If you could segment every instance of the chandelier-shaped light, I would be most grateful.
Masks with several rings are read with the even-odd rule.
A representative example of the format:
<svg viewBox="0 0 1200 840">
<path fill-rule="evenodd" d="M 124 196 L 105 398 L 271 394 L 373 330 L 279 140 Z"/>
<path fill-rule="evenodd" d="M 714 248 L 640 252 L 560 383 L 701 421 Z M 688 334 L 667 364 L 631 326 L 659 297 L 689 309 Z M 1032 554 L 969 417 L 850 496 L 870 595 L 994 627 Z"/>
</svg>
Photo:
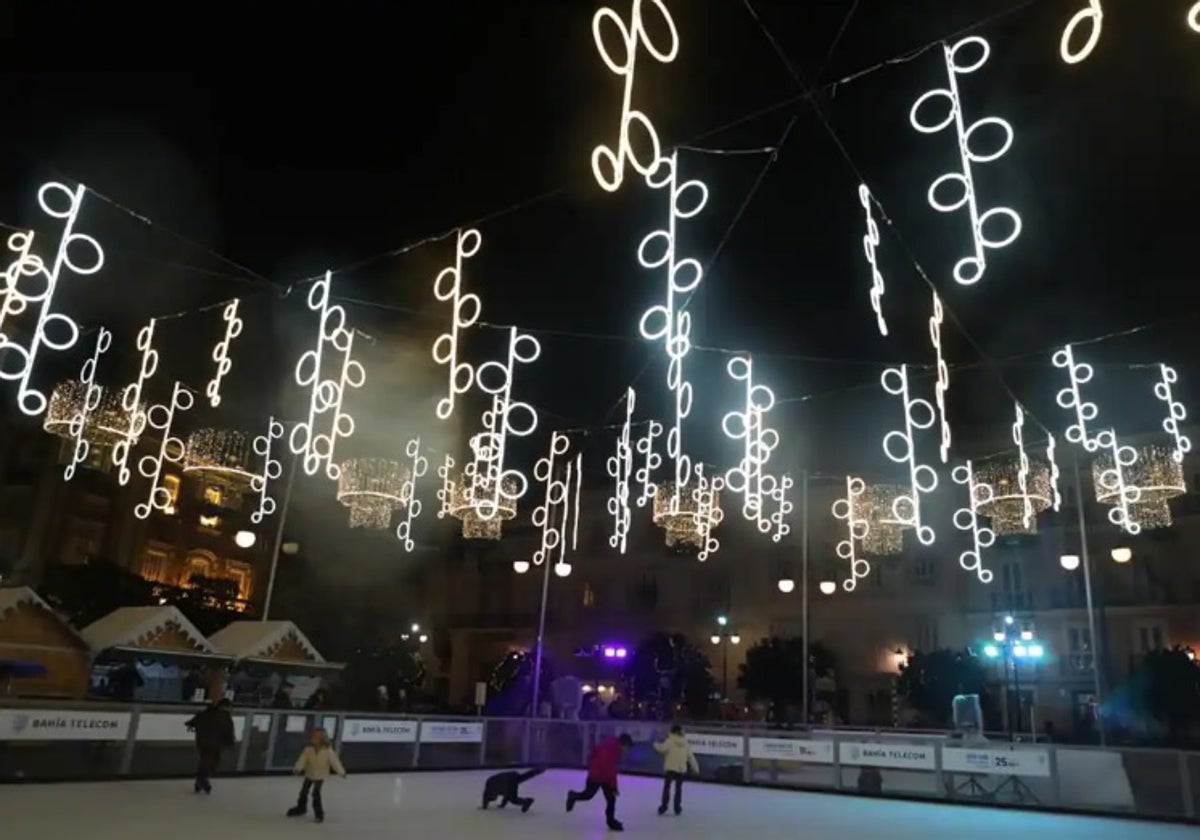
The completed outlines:
<svg viewBox="0 0 1200 840">
<path fill-rule="evenodd" d="M 745 384 L 743 410 L 726 413 L 721 424 L 726 437 L 743 442 L 743 453 L 739 465 L 728 470 L 725 476 L 725 485 L 733 492 L 742 494 L 743 500 L 742 512 L 744 517 L 755 524 L 761 533 L 769 533 L 773 526 L 772 518 L 764 509 L 764 497 L 778 500 L 779 480 L 763 471 L 779 441 L 777 430 L 765 426 L 764 417 L 775 405 L 775 395 L 769 388 L 754 381 L 751 357 L 735 356 L 728 361 L 727 370 L 731 378 Z"/>
<path fill-rule="evenodd" d="M 1058 406 L 1075 412 L 1075 421 L 1067 428 L 1066 437 L 1069 442 L 1082 446 L 1086 451 L 1093 452 L 1099 447 L 1098 437 L 1089 433 L 1087 425 L 1097 417 L 1098 409 L 1095 403 L 1083 400 L 1081 386 L 1092 379 L 1094 372 L 1092 366 L 1086 363 L 1075 363 L 1072 346 L 1066 345 L 1052 356 L 1052 362 L 1054 366 L 1067 371 L 1069 384 L 1057 393 Z"/>
<path fill-rule="evenodd" d="M 657 496 L 657 487 L 653 480 L 653 473 L 662 466 L 662 455 L 655 450 L 655 441 L 663 434 L 663 425 L 657 421 L 649 420 L 647 426 L 645 434 L 638 439 L 636 446 L 637 451 L 641 459 L 641 464 L 635 472 L 635 481 L 641 485 L 641 491 L 637 500 L 638 507 L 644 507 Z"/>
<path fill-rule="evenodd" d="M 893 462 L 907 465 L 910 478 L 909 491 L 893 500 L 890 519 L 892 524 L 914 528 L 918 539 L 922 545 L 933 545 L 935 535 L 933 529 L 922 522 L 920 498 L 936 489 L 939 477 L 932 467 L 918 463 L 915 446 L 914 431 L 931 427 L 935 421 L 934 409 L 927 400 L 910 397 L 907 365 L 896 368 L 886 368 L 881 377 L 881 385 L 887 393 L 900 397 L 904 411 L 905 429 L 889 431 L 883 439 L 883 451 Z"/>
<path fill-rule="evenodd" d="M 183 473 L 207 485 L 221 488 L 224 492 L 223 502 L 232 510 L 240 507 L 241 496 L 253 488 L 257 475 L 254 471 L 253 442 L 248 434 L 234 429 L 201 428 L 188 436 Z"/>
<path fill-rule="evenodd" d="M 623 182 L 627 162 L 642 175 L 648 177 L 654 174 L 663 160 L 660 140 L 652 123 L 644 113 L 632 107 L 635 67 L 640 46 L 656 60 L 664 64 L 672 62 L 678 54 L 679 40 L 675 24 L 663 0 L 648 0 L 660 13 L 670 35 L 667 49 L 660 49 L 646 31 L 642 16 L 643 0 L 633 0 L 631 19 L 628 26 L 612 8 L 600 8 L 593 17 L 593 37 L 600 56 L 610 71 L 624 80 L 621 120 L 616 150 L 603 145 L 597 146 L 592 152 L 592 170 L 598 183 L 605 191 L 616 192 Z M 603 27 L 606 20 L 616 27 L 623 49 L 620 61 L 616 61 L 603 42 Z M 639 159 L 631 142 L 630 129 L 636 122 L 649 143 L 649 154 Z"/>
<path fill-rule="evenodd" d="M 1053 493 L 1048 466 L 1039 460 L 1028 459 L 1028 471 L 1025 477 L 1025 490 L 1021 485 L 1021 460 L 1019 456 L 992 458 L 973 465 L 974 478 L 977 484 L 986 485 L 991 491 L 989 500 L 978 505 L 979 512 L 990 519 L 991 528 L 997 535 L 1032 534 L 1037 532 L 1037 515 L 1053 506 Z"/>
<path fill-rule="evenodd" d="M 376 529 L 390 528 L 393 512 L 405 506 L 404 487 L 410 476 L 409 467 L 397 461 L 380 458 L 355 458 L 342 462 L 338 474 L 337 500 L 350 510 L 349 527 L 366 527 Z"/>
<path fill-rule="evenodd" d="M 1093 464 L 1093 476 L 1097 500 L 1114 506 L 1108 512 L 1110 522 L 1133 536 L 1141 532 L 1141 525 L 1135 517 L 1138 503 L 1142 501 L 1142 490 L 1132 479 L 1132 469 L 1138 460 L 1138 453 L 1133 447 L 1120 443 L 1113 429 L 1105 429 L 1096 436 L 1096 447 L 1101 453 Z"/>
<path fill-rule="evenodd" d="M 965 571 L 976 573 L 979 581 L 986 584 L 991 582 L 994 577 L 993 572 L 983 566 L 983 550 L 993 545 L 996 537 L 995 531 L 980 522 L 980 509 L 993 501 L 993 488 L 976 480 L 973 464 L 969 459 L 965 465 L 954 468 L 951 475 L 953 481 L 965 487 L 968 493 L 968 501 L 966 506 L 955 511 L 953 518 L 956 528 L 972 535 L 972 548 L 961 553 L 959 560 L 961 568 Z"/>
<path fill-rule="evenodd" d="M 153 510 L 168 511 L 174 503 L 174 498 L 163 482 L 163 468 L 166 463 L 180 464 L 186 455 L 184 441 L 173 433 L 176 412 L 190 410 L 194 404 L 194 395 L 176 380 L 169 404 L 156 404 L 149 407 L 145 415 L 145 423 L 151 428 L 162 432 L 157 454 L 143 456 L 138 463 L 138 471 L 144 477 L 151 479 L 151 487 L 146 501 L 138 503 L 133 510 L 139 519 L 147 519 Z"/>
<path fill-rule="evenodd" d="M 37 417 L 46 411 L 48 396 L 30 384 L 40 349 L 63 351 L 74 347 L 79 337 L 79 326 L 70 316 L 53 311 L 54 299 L 64 268 L 78 276 L 96 274 L 104 266 L 104 252 L 97 240 L 87 235 L 74 232 L 86 188 L 81 184 L 72 189 L 58 182 L 48 182 L 38 190 L 38 203 L 41 211 L 51 218 L 64 221 L 53 260 L 48 266 L 33 250 L 35 233 L 22 231 L 12 234 L 6 243 L 15 256 L 5 272 L 0 309 L 0 357 L 6 361 L 0 368 L 0 378 L 18 382 L 17 405 L 24 414 Z M 17 332 L 8 325 L 8 318 L 36 311 L 36 319 L 27 346 L 9 337 Z M 37 278 L 32 284 L 24 282 L 22 278 Z"/>
<path fill-rule="evenodd" d="M 1081 62 L 1093 52 L 1101 35 L 1103 16 L 1101 0 L 1087 0 L 1087 5 L 1075 13 L 1065 27 L 1060 40 L 1060 56 L 1065 63 L 1072 64 Z M 1071 43 L 1075 38 L 1076 29 L 1087 22 L 1089 26 L 1088 36 L 1079 50 L 1072 50 Z"/>
<path fill-rule="evenodd" d="M 83 390 L 77 409 L 72 415 L 69 424 L 69 430 L 73 442 L 71 462 L 64 467 L 64 480 L 72 480 L 78 466 L 88 460 L 91 447 L 91 436 L 92 416 L 100 407 L 104 390 L 95 382 L 99 357 L 111 347 L 112 335 L 107 329 L 100 327 L 97 332 L 96 344 L 92 356 L 85 361 L 82 367 L 79 382 Z M 58 388 L 51 394 L 51 405 L 58 392 Z M 47 421 L 51 412 L 47 411 Z"/>
<path fill-rule="evenodd" d="M 1155 445 L 1149 445 L 1137 448 L 1117 445 L 1116 449 L 1121 452 L 1118 463 L 1111 445 L 1093 461 L 1093 480 L 1097 502 L 1114 506 L 1109 512 L 1110 520 L 1134 535 L 1142 529 L 1153 529 L 1171 526 L 1173 520 L 1168 500 L 1186 494 L 1187 486 L 1181 463 L 1175 460 L 1173 448 Z M 1129 523 L 1138 526 L 1136 530 L 1123 526 L 1119 520 L 1123 515 Z M 1128 511 L 1124 515 L 1119 512 L 1123 502 Z"/>
<path fill-rule="evenodd" d="M 1046 455 L 1049 466 L 1049 480 L 1051 488 L 1053 510 L 1057 512 L 1061 509 L 1062 497 L 1060 489 L 1061 473 L 1056 457 L 1056 440 L 1053 434 L 1048 434 L 1046 449 Z"/>
<path fill-rule="evenodd" d="M 1160 364 L 1161 380 L 1154 385 L 1154 392 L 1158 399 L 1166 404 L 1168 413 L 1162 424 L 1164 431 L 1171 436 L 1174 442 L 1173 456 L 1177 463 L 1182 464 L 1185 455 L 1191 451 L 1192 443 L 1186 435 L 1181 434 L 1179 424 L 1186 419 L 1186 408 L 1174 398 L 1172 386 L 1178 381 L 1178 375 L 1175 369 L 1165 364 Z"/>
<path fill-rule="evenodd" d="M 254 453 L 262 458 L 262 470 L 251 479 L 251 490 L 259 494 L 258 507 L 251 514 L 251 521 L 257 525 L 266 518 L 274 514 L 277 508 L 276 500 L 268 494 L 269 483 L 279 479 L 282 474 L 282 464 L 272 453 L 273 442 L 283 438 L 285 429 L 280 421 L 272 416 L 268 418 L 267 433 L 255 437 L 252 443 Z"/>
<path fill-rule="evenodd" d="M 846 496 L 835 501 L 832 507 L 832 512 L 835 518 L 846 522 L 846 537 L 836 545 L 836 554 L 848 563 L 849 576 L 843 582 L 843 589 L 848 592 L 855 591 L 858 580 L 868 576 L 871 570 L 871 566 L 868 560 L 858 555 L 857 544 L 865 541 L 870 532 L 870 522 L 860 516 L 866 486 L 861 478 L 846 476 Z"/>
<path fill-rule="evenodd" d="M 436 408 L 437 417 L 447 419 L 453 412 L 456 396 L 470 390 L 477 374 L 470 362 L 460 362 L 458 358 L 460 333 L 477 323 L 481 310 L 481 299 L 475 294 L 464 294 L 462 288 L 463 262 L 477 254 L 481 246 L 481 233 L 474 229 L 457 231 L 455 265 L 444 268 L 437 276 L 434 283 L 434 293 L 437 300 L 451 303 L 451 329 L 437 338 L 431 348 L 434 362 L 448 367 L 448 395 L 440 399 Z"/>
<path fill-rule="evenodd" d="M 887 337 L 888 331 L 885 317 L 882 310 L 882 300 L 885 290 L 884 278 L 878 267 L 876 250 L 881 242 L 878 226 L 873 216 L 871 208 L 872 196 L 866 183 L 859 185 L 859 200 L 865 211 L 866 232 L 862 239 L 865 256 L 871 269 L 872 281 L 869 297 L 871 306 L 876 315 L 877 325 L 881 335 Z"/>
<path fill-rule="evenodd" d="M 667 386 L 674 394 L 674 423 L 667 433 L 667 454 L 675 463 L 675 481 L 671 484 L 673 502 L 677 508 L 685 503 L 686 487 L 692 472 L 691 460 L 684 452 L 682 441 L 683 422 L 691 411 L 693 395 L 692 385 L 684 378 L 683 363 L 691 348 L 691 316 L 683 308 L 683 296 L 693 294 L 702 280 L 703 268 L 695 258 L 676 259 L 677 222 L 693 217 L 703 210 L 708 198 L 707 186 L 697 179 L 678 184 L 677 154 L 673 153 L 662 165 L 663 175 L 658 181 L 648 176 L 647 180 L 652 188 L 666 188 L 669 196 L 668 227 L 652 232 L 643 238 L 638 249 L 638 261 L 647 269 L 666 268 L 666 302 L 652 306 L 643 313 L 639 324 L 642 337 L 652 341 L 661 340 L 668 357 Z"/>
<path fill-rule="evenodd" d="M 636 397 L 634 389 L 629 387 L 626 394 L 626 414 L 621 433 L 616 442 L 616 453 L 607 460 L 606 471 L 615 481 L 613 494 L 607 501 L 608 514 L 613 517 L 613 532 L 609 538 L 610 547 L 616 548 L 624 555 L 627 545 L 627 539 L 631 524 L 630 493 L 630 483 L 633 473 L 633 443 L 631 437 L 631 429 Z"/>
<path fill-rule="evenodd" d="M 85 439 L 93 446 L 111 446 L 123 438 L 128 427 L 129 417 L 123 406 L 121 393 L 97 386 L 101 389 L 97 407 L 88 412 L 83 432 Z M 67 440 L 75 440 L 72 423 L 82 410 L 88 393 L 88 386 L 78 379 L 70 379 L 59 383 L 52 391 L 43 422 L 44 431 Z M 144 406 L 139 406 L 139 410 L 144 410 Z"/>
<path fill-rule="evenodd" d="M 663 529 L 667 546 L 686 545 L 699 548 L 698 560 L 702 562 L 719 549 L 719 541 L 712 532 L 721 522 L 724 514 L 720 506 L 719 493 L 724 485 L 724 478 L 718 474 L 710 480 L 705 475 L 703 465 L 698 463 L 694 468 L 694 483 L 685 491 L 677 491 L 670 481 L 656 487 L 653 511 L 653 522 Z"/>
<path fill-rule="evenodd" d="M 910 112 L 910 122 L 916 130 L 928 134 L 937 133 L 951 124 L 955 125 L 962 171 L 944 174 L 933 181 L 927 195 L 929 205 L 942 212 L 953 212 L 965 206 L 968 210 L 974 245 L 974 254 L 962 259 L 954 266 L 953 275 L 958 284 L 971 285 L 982 279 L 987 267 L 986 250 L 1006 247 L 1020 235 L 1022 225 L 1020 216 L 1010 207 L 995 207 L 981 213 L 978 205 L 973 174 L 973 164 L 992 162 L 1003 156 L 1013 143 L 1014 133 L 1011 125 L 999 117 L 985 117 L 966 127 L 958 87 L 958 76 L 969 74 L 979 69 L 989 59 L 990 47 L 986 39 L 971 35 L 950 46 L 942 45 L 948 78 L 948 87 L 928 91 L 916 100 Z M 1005 139 L 995 151 L 977 151 L 972 148 L 972 135 L 984 126 L 997 126 Z M 923 104 L 934 98 L 945 98 L 948 110 L 944 118 L 936 122 L 922 122 L 918 117 Z M 984 229 L 993 217 L 1006 217 L 1012 227 L 1007 236 L 988 238 Z M 973 63 L 959 64 L 959 51 L 973 46 L 981 50 L 980 56 Z M 944 201 L 939 199 L 943 184 L 957 184 L 958 193 L 951 192 Z"/>
<path fill-rule="evenodd" d="M 943 307 L 936 290 L 933 294 L 933 309 L 929 324 L 931 342 L 935 352 L 937 380 L 935 387 L 935 400 L 940 431 L 939 455 L 943 464 L 948 463 L 951 440 L 951 430 L 947 419 L 945 398 L 949 385 L 949 370 L 942 353 L 941 328 L 944 318 Z"/>
<path fill-rule="evenodd" d="M 449 498 L 448 508 L 443 500 L 444 513 L 460 520 L 462 524 L 461 530 L 464 538 L 475 540 L 497 540 L 501 538 L 503 521 L 512 519 L 516 516 L 515 485 L 511 478 L 507 479 L 499 494 L 501 502 L 495 516 L 487 519 L 481 517 L 477 510 L 476 495 L 493 496 L 490 486 L 492 479 L 477 477 L 474 467 L 481 461 L 474 460 L 465 467 L 462 475 L 455 477 L 448 471 L 443 477 L 443 489 L 439 493 L 439 499 Z M 471 448 L 476 451 L 483 446 L 482 435 L 475 435 L 471 441 Z M 453 469 L 453 460 L 448 457 L 444 469 Z M 439 468 L 440 476 L 444 468 Z"/>
<path fill-rule="evenodd" d="M 422 504 L 416 493 L 417 480 L 427 473 L 429 464 L 427 458 L 422 455 L 420 437 L 407 441 L 406 454 L 410 460 L 409 477 L 404 480 L 401 496 L 407 504 L 404 520 L 397 527 L 396 534 L 406 552 L 412 553 L 416 545 L 412 537 L 412 526 L 422 509 Z"/>
<path fill-rule="evenodd" d="M 231 344 L 243 331 L 244 323 L 238 315 L 239 300 L 235 299 L 226 305 L 223 311 L 225 326 L 224 336 L 214 347 L 211 356 L 216 367 L 213 378 L 208 383 L 206 391 L 211 407 L 219 407 L 221 400 L 220 390 L 223 378 L 228 374 L 232 366 L 230 355 Z"/>
<path fill-rule="evenodd" d="M 142 392 L 146 383 L 157 371 L 159 359 L 158 353 L 153 346 L 153 342 L 156 320 L 152 319 L 140 329 L 135 343 L 141 354 L 139 372 L 135 380 L 124 388 L 122 395 L 122 407 L 128 419 L 128 424 L 121 439 L 114 443 L 112 450 L 113 463 L 118 467 L 118 480 L 121 485 L 127 484 L 131 475 L 128 464 L 132 448 L 136 445 L 146 427 L 147 413 L 143 408 Z"/>
<path fill-rule="evenodd" d="M 908 488 L 902 485 L 884 484 L 866 485 L 861 495 L 851 497 L 855 507 L 854 517 L 869 524 L 862 542 L 862 549 L 865 554 L 873 556 L 887 556 L 899 554 L 903 551 L 903 532 L 906 527 L 894 521 L 892 517 L 893 506 L 898 499 L 907 494 Z"/>
<path fill-rule="evenodd" d="M 336 442 L 339 438 L 350 438 L 356 426 L 352 416 L 342 410 L 347 388 L 361 388 L 365 381 L 365 370 L 361 363 L 352 358 L 354 330 L 346 326 L 346 313 L 341 305 L 330 305 L 332 273 L 327 271 L 324 277 L 314 283 L 307 297 L 307 309 L 320 314 L 315 348 L 304 352 L 298 361 L 295 371 L 295 380 L 300 387 L 311 388 L 307 420 L 294 424 L 289 439 L 291 451 L 302 458 L 307 475 L 315 475 L 323 465 L 328 479 L 339 479 L 339 466 L 333 462 Z M 323 360 L 327 344 L 329 349 L 341 354 L 341 369 L 337 377 L 324 377 Z M 329 417 L 327 432 L 318 428 Z"/>
</svg>

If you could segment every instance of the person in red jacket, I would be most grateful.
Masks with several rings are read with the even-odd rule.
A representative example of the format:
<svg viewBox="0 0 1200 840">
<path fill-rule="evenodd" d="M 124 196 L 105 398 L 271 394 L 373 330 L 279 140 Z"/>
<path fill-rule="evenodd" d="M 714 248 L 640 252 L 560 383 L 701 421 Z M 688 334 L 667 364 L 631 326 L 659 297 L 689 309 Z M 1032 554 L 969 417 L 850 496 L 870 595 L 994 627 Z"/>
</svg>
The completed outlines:
<svg viewBox="0 0 1200 840">
<path fill-rule="evenodd" d="M 612 831 L 623 831 L 623 826 L 615 817 L 616 799 L 619 794 L 618 783 L 619 760 L 633 744 L 632 738 L 626 733 L 607 739 L 595 747 L 590 755 L 585 788 L 581 791 L 570 791 L 567 796 L 566 811 L 571 813 L 577 801 L 590 801 L 598 791 L 603 791 L 606 803 L 605 814 L 608 828 Z"/>
</svg>

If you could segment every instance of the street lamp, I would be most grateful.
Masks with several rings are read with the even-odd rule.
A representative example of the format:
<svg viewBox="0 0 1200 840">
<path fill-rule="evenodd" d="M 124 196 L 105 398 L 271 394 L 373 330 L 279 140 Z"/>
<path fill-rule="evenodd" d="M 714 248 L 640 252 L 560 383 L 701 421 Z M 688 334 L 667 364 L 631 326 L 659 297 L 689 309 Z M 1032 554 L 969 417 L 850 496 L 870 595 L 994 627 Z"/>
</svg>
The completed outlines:
<svg viewBox="0 0 1200 840">
<path fill-rule="evenodd" d="M 781 578 L 777 583 L 778 588 L 781 593 L 788 594 L 792 593 L 795 589 L 795 581 L 790 578 Z"/>
<path fill-rule="evenodd" d="M 1129 562 L 1132 558 L 1132 552 L 1130 548 L 1122 546 L 1120 547 L 1113 548 L 1110 553 L 1112 560 L 1119 564 L 1124 564 Z"/>
<path fill-rule="evenodd" d="M 529 561 L 521 560 L 513 562 L 512 566 L 515 573 L 520 574 L 526 574 L 530 569 L 530 565 Z"/>
<path fill-rule="evenodd" d="M 728 642 L 722 648 L 722 695 L 724 699 L 728 699 L 728 654 L 729 646 L 740 645 L 741 637 L 736 630 L 729 629 L 729 618 L 724 615 L 718 615 L 716 621 L 718 628 L 709 638 L 713 645 L 721 645 L 722 641 Z"/>
<path fill-rule="evenodd" d="M 1010 666 L 1013 678 L 1016 703 L 1016 723 L 1013 722 L 1013 711 L 1012 704 L 1006 701 L 1010 740 L 1022 726 L 1022 708 L 1019 666 L 1022 661 L 1036 662 L 1045 656 L 1045 646 L 1037 640 L 1030 624 L 1023 625 L 1020 631 L 1011 631 L 1015 619 L 1010 615 L 1006 615 L 1003 620 L 993 631 L 993 643 L 986 644 L 983 648 L 984 655 L 990 659 L 1000 659 L 1005 675 L 1005 685 L 1006 691 Z"/>
<path fill-rule="evenodd" d="M 824 580 L 819 583 L 819 588 L 821 593 L 828 596 L 833 595 L 836 591 L 836 582 L 832 580 Z"/>
<path fill-rule="evenodd" d="M 246 549 L 253 547 L 256 541 L 256 534 L 248 530 L 239 530 L 235 535 L 234 540 L 236 545 L 241 548 Z"/>
<path fill-rule="evenodd" d="M 1063 569 L 1069 571 L 1073 571 L 1079 568 L 1080 564 L 1080 557 L 1076 555 L 1065 554 L 1060 557 L 1060 563 Z"/>
</svg>

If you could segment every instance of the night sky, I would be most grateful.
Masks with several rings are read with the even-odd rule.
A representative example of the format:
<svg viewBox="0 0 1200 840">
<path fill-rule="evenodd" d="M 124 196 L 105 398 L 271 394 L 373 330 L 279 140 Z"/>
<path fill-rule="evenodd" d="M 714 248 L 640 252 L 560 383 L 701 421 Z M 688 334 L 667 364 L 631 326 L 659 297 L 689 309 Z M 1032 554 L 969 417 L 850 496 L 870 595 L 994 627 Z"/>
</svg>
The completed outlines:
<svg viewBox="0 0 1200 840">
<path fill-rule="evenodd" d="M 349 401 L 363 428 L 343 454 L 400 454 L 403 439 L 419 431 L 441 448 L 458 448 L 461 430 L 432 417 L 445 372 L 428 363 L 428 344 L 449 322 L 431 292 L 433 277 L 453 256 L 453 236 L 392 257 L 405 246 L 482 218 L 483 250 L 467 268 L 465 285 L 483 298 L 483 321 L 532 329 L 544 343 L 542 360 L 518 374 L 518 394 L 543 410 L 542 429 L 611 424 L 624 389 L 638 374 L 639 408 L 662 415 L 662 350 L 636 338 L 640 311 L 661 299 L 664 280 L 635 262 L 638 240 L 666 220 L 663 197 L 632 176 L 616 196 L 603 192 L 590 177 L 590 149 L 616 140 L 622 87 L 594 53 L 590 1 L 441 2 L 432 3 L 203 4 L 187 14 L 93 18 L 34 2 L 10 12 L 4 91 L 2 223 L 33 224 L 33 191 L 46 178 L 77 179 L 153 224 L 90 196 L 80 225 L 106 244 L 109 268 L 63 293 L 64 306 L 84 324 L 109 324 L 126 354 L 107 373 L 114 383 L 132 375 L 134 331 L 147 318 L 245 295 L 249 326 L 234 359 L 228 422 L 251 426 L 267 411 L 298 411 L 289 371 L 313 334 L 296 281 L 335 268 L 335 293 L 373 305 L 346 304 L 352 321 L 377 340 L 363 351 L 369 384 Z M 1005 437 L 1013 408 L 998 373 L 1039 419 L 1060 432 L 1070 418 L 1052 402 L 1063 375 L 1048 364 L 1054 346 L 1151 323 L 1154 327 L 1079 351 L 1100 366 L 1091 397 L 1121 430 L 1148 430 L 1162 414 L 1151 392 L 1154 373 L 1128 364 L 1167 361 L 1179 367 L 1184 401 L 1198 393 L 1194 308 L 1200 36 L 1184 27 L 1185 1 L 1108 0 L 1100 46 L 1088 61 L 1068 68 L 1057 55 L 1061 29 L 1079 2 L 996 0 L 757 0 L 753 7 L 792 65 L 786 66 L 742 0 L 673 0 L 682 48 L 671 66 L 640 58 L 634 98 L 668 144 L 738 152 L 774 147 L 792 124 L 776 156 L 680 151 L 681 170 L 710 186 L 708 210 L 680 228 L 679 253 L 713 265 L 692 305 L 698 345 L 756 351 L 758 375 L 787 403 L 777 415 L 785 463 L 831 472 L 880 467 L 878 439 L 901 419 L 876 385 L 882 361 L 929 365 L 929 289 L 913 267 L 914 256 L 938 287 L 948 308 L 943 343 L 952 374 L 951 420 L 964 438 Z M 913 51 L 993 16 L 977 30 L 993 45 L 989 63 L 958 81 L 967 119 L 1000 115 L 1014 126 L 1017 140 L 1004 158 L 974 167 L 980 206 L 1011 205 L 1025 222 L 1014 245 L 992 253 L 983 283 L 957 287 L 949 270 L 972 246 L 964 213 L 936 213 L 924 199 L 929 182 L 959 164 L 953 131 L 921 135 L 909 126 L 909 109 L 920 94 L 946 82 L 941 50 Z M 717 422 L 738 400 L 721 352 L 690 356 L 688 375 L 698 391 L 689 434 L 697 455 L 726 467 L 735 457 Z M 878 251 L 892 337 L 880 338 L 867 300 L 870 277 L 861 250 L 860 178 L 865 178 L 895 224 Z M 199 383 L 220 322 L 217 311 L 173 320 L 164 362 L 174 374 Z M 482 329 L 465 351 L 477 361 L 500 351 L 500 331 Z M 51 381 L 79 364 L 86 341 L 46 375 Z M 832 127 L 836 142 L 803 94 L 807 88 Z M 597 433 L 596 472 L 612 440 Z"/>
</svg>

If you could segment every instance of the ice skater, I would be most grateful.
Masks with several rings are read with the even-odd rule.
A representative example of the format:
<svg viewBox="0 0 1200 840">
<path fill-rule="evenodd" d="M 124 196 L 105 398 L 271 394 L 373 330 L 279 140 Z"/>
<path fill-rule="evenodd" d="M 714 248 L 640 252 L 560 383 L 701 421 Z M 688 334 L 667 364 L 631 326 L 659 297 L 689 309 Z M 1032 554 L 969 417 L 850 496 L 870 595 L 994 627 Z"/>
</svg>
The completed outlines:
<svg viewBox="0 0 1200 840">
<path fill-rule="evenodd" d="M 698 762 L 683 732 L 682 726 L 677 724 L 671 727 L 670 733 L 664 741 L 654 743 L 654 749 L 664 756 L 664 778 L 661 801 L 658 811 L 659 816 L 667 814 L 671 786 L 674 784 L 674 813 L 679 816 L 682 811 L 682 786 L 684 777 L 687 772 L 699 774 L 700 770 Z"/>
<path fill-rule="evenodd" d="M 534 803 L 534 798 L 522 798 L 519 794 L 519 785 L 545 772 L 544 769 L 536 768 L 525 772 L 509 771 L 498 773 L 491 776 L 486 780 L 482 800 L 482 808 L 486 810 L 491 802 L 495 799 L 499 799 L 499 807 L 503 808 L 509 804 L 519 805 L 523 813 L 527 812 Z"/>
<path fill-rule="evenodd" d="M 595 747 L 590 755 L 585 786 L 582 791 L 570 791 L 567 796 L 566 807 L 567 813 L 571 812 L 578 801 L 590 801 L 598 792 L 603 791 L 606 803 L 605 817 L 608 829 L 612 831 L 623 831 L 624 827 L 616 818 L 616 800 L 619 795 L 618 778 L 619 763 L 622 756 L 633 744 L 632 738 L 624 733 L 617 737 L 610 737 Z"/>
<path fill-rule="evenodd" d="M 347 774 L 339 757 L 330 744 L 325 729 L 313 728 L 311 735 L 310 742 L 303 750 L 294 768 L 296 775 L 304 774 L 304 779 L 297 804 L 286 813 L 290 818 L 306 815 L 309 796 L 311 791 L 315 819 L 319 823 L 324 821 L 325 815 L 322 798 L 323 783 L 334 773 L 344 778 Z"/>
<path fill-rule="evenodd" d="M 186 728 L 195 733 L 195 741 L 198 754 L 198 764 L 194 787 L 196 793 L 212 794 L 211 777 L 215 774 L 223 748 L 235 745 L 235 729 L 233 720 L 228 710 L 231 704 L 228 699 L 222 699 L 208 706 L 185 723 Z"/>
</svg>

